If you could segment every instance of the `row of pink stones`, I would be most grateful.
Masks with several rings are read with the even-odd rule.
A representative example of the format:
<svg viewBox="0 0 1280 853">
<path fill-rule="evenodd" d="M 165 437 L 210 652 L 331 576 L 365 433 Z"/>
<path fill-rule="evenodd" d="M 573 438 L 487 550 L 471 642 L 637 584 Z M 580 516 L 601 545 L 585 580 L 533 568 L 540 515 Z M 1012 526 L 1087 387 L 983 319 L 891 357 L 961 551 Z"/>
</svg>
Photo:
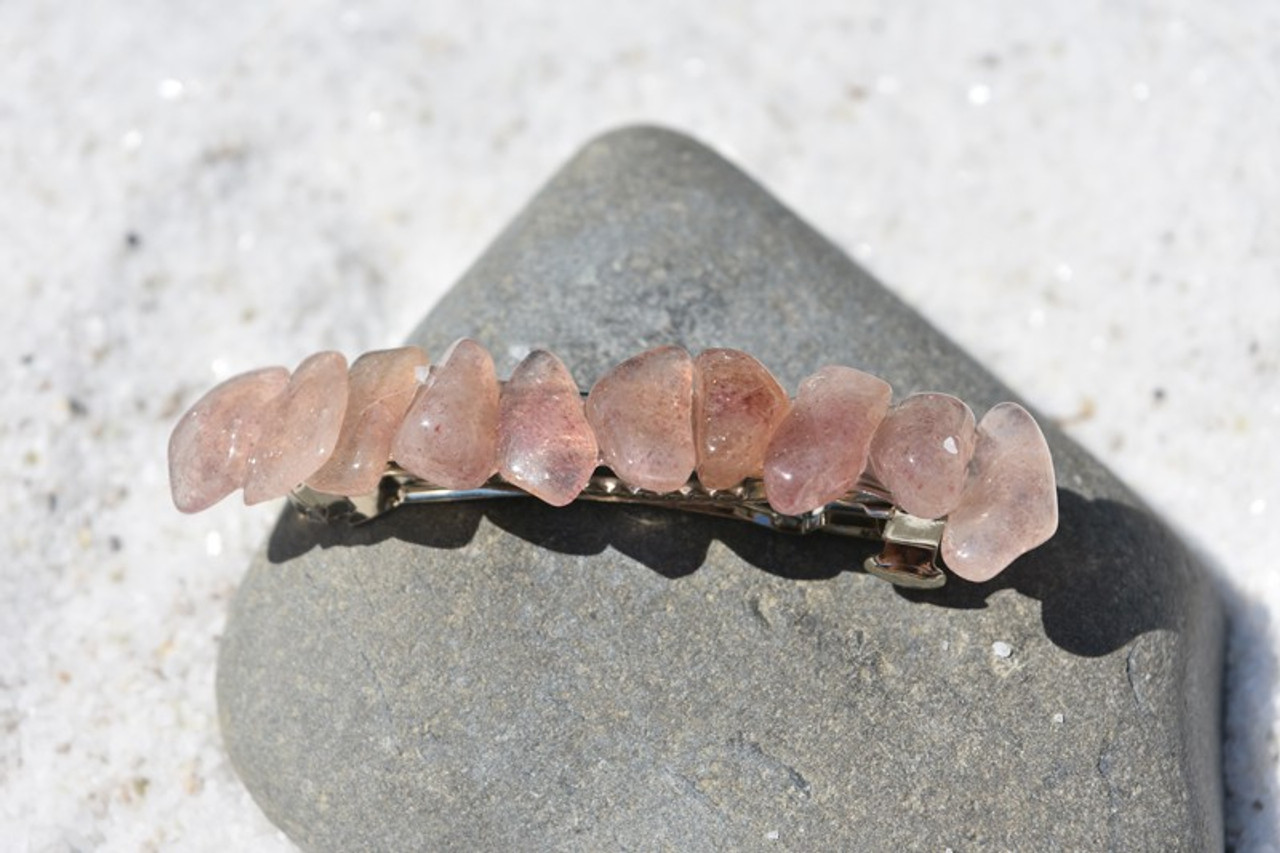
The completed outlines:
<svg viewBox="0 0 1280 853">
<path fill-rule="evenodd" d="M 1012 402 L 997 405 L 977 424 L 969 407 L 952 395 L 913 394 L 892 407 L 889 383 L 851 367 L 826 366 L 802 382 L 793 401 L 762 363 L 738 349 L 708 349 L 694 357 L 678 346 L 662 346 L 631 357 L 600 378 L 583 402 L 577 383 L 559 358 L 544 350 L 533 351 L 501 385 L 490 354 L 474 340 L 461 339 L 428 371 L 428 356 L 416 346 L 365 353 L 349 367 L 339 352 L 321 352 L 303 361 L 292 375 L 280 367 L 252 371 L 226 381 L 199 400 L 177 424 L 168 448 L 174 503 L 185 513 L 205 509 L 240 487 L 249 505 L 285 495 L 301 483 L 330 494 L 359 495 L 374 491 L 390 460 L 426 482 L 453 489 L 477 488 L 496 474 L 556 507 L 574 501 L 601 463 L 631 486 L 655 492 L 679 490 L 694 472 L 708 489 L 727 489 L 749 478 L 762 477 L 769 503 L 783 514 L 802 514 L 847 495 L 865 473 L 875 477 L 903 510 L 925 518 L 947 517 L 942 546 L 943 560 L 961 577 L 984 581 L 1053 534 L 1058 522 L 1053 465 L 1041 429 L 1026 411 Z"/>
</svg>

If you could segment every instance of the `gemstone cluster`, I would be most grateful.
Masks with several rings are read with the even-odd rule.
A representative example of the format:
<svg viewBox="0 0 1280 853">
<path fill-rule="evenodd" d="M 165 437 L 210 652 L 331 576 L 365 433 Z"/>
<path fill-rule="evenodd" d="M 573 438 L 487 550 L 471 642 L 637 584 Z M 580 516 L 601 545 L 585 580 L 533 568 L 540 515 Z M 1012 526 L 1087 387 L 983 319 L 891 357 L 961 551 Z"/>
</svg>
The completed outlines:
<svg viewBox="0 0 1280 853">
<path fill-rule="evenodd" d="M 561 360 L 547 350 L 533 350 L 502 383 L 489 353 L 473 339 L 461 339 L 435 365 L 415 346 L 367 353 L 350 364 L 337 352 L 322 352 L 305 359 L 292 374 L 279 366 L 240 374 L 208 392 L 179 420 L 169 443 L 169 471 L 174 502 L 182 512 L 202 511 L 241 487 L 249 505 L 284 496 L 303 484 L 316 492 L 353 496 L 374 492 L 389 464 L 445 489 L 475 489 L 496 477 L 558 507 L 575 500 L 601 465 L 631 488 L 657 493 L 675 492 L 694 479 L 707 491 L 730 489 L 747 480 L 762 480 L 769 505 L 782 514 L 802 516 L 869 483 L 905 512 L 924 519 L 945 519 L 940 556 L 956 575 L 975 582 L 988 580 L 1055 533 L 1059 513 L 1053 465 L 1045 438 L 1031 414 L 1015 403 L 998 403 L 978 421 L 964 401 L 942 393 L 918 393 L 894 403 L 889 383 L 854 368 L 827 365 L 802 381 L 792 399 L 762 363 L 738 349 L 709 348 L 695 357 L 679 346 L 660 346 L 627 359 L 600 378 L 585 397 Z"/>
</svg>

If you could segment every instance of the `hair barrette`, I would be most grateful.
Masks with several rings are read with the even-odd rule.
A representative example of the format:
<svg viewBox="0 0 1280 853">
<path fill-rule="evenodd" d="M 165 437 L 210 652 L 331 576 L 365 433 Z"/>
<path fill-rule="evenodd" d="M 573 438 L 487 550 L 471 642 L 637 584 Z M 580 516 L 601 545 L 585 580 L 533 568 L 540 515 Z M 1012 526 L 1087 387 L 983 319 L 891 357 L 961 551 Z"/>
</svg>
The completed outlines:
<svg viewBox="0 0 1280 853">
<path fill-rule="evenodd" d="M 653 348 L 618 364 L 584 393 L 559 358 L 545 350 L 532 351 L 505 382 L 498 381 L 492 357 L 478 342 L 463 338 L 436 365 L 416 346 L 366 353 L 349 365 L 339 352 L 321 352 L 304 360 L 292 374 L 280 366 L 234 376 L 207 393 L 180 419 L 169 441 L 169 472 L 174 502 L 182 512 L 199 512 L 242 487 L 247 505 L 286 496 L 307 518 L 328 523 L 363 523 L 406 504 L 532 495 L 556 507 L 583 500 L 651 505 L 739 519 L 787 533 L 825 532 L 880 540 L 881 552 L 865 560 L 865 570 L 900 586 L 935 589 L 946 582 L 938 558 L 957 576 L 980 583 L 1054 535 L 1058 516 L 1056 484 L 1047 442 L 1033 417 L 1016 403 L 999 403 L 978 422 L 967 404 L 945 393 L 916 393 L 894 404 L 889 383 L 854 368 L 828 365 L 802 381 L 793 399 L 759 361 L 738 349 L 707 349 L 695 357 L 676 345 Z"/>
</svg>

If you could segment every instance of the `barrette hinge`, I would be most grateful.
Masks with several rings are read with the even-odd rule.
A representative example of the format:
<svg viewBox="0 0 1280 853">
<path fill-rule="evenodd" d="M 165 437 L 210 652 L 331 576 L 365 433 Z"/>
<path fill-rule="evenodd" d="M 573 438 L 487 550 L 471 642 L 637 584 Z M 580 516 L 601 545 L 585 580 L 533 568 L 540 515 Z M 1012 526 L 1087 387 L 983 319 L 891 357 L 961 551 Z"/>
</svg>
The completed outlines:
<svg viewBox="0 0 1280 853">
<path fill-rule="evenodd" d="M 889 581 L 898 586 L 921 589 L 931 589 L 943 586 L 946 580 L 945 573 L 936 565 L 936 557 L 946 520 L 921 518 L 895 508 L 885 523 L 883 533 L 884 546 L 880 554 L 867 558 L 864 562 L 864 568 L 868 573 Z"/>
</svg>

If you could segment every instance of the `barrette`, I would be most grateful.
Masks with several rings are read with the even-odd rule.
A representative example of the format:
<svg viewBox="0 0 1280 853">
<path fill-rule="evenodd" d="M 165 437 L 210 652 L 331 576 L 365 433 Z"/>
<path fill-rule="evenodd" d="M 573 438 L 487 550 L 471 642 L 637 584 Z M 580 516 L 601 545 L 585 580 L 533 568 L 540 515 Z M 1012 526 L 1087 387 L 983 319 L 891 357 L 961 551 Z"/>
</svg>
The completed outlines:
<svg viewBox="0 0 1280 853">
<path fill-rule="evenodd" d="M 304 360 L 292 374 L 281 366 L 253 371 L 226 380 L 197 401 L 175 426 L 169 445 L 170 480 L 175 505 L 184 512 L 199 512 L 242 487 L 247 505 L 286 496 L 305 517 L 323 523 L 361 524 L 407 504 L 533 496 L 557 507 L 581 500 L 649 505 L 739 519 L 787 533 L 823 532 L 879 540 L 882 551 L 864 561 L 864 570 L 900 586 L 935 589 L 947 581 L 938 559 L 955 575 L 973 582 L 987 581 L 1056 532 L 1058 511 L 1053 465 L 1045 438 L 1033 417 L 1017 403 L 998 403 L 978 422 L 967 404 L 948 394 L 920 392 L 893 404 L 889 383 L 852 367 L 826 366 L 804 380 L 792 399 L 763 364 L 743 351 L 717 348 L 692 356 L 680 346 L 657 346 L 618 364 L 584 393 L 561 361 L 547 350 L 534 350 L 500 383 L 490 353 L 466 337 L 452 345 L 437 365 L 415 346 L 366 353 L 349 365 L 339 352 L 321 352 Z"/>
</svg>

